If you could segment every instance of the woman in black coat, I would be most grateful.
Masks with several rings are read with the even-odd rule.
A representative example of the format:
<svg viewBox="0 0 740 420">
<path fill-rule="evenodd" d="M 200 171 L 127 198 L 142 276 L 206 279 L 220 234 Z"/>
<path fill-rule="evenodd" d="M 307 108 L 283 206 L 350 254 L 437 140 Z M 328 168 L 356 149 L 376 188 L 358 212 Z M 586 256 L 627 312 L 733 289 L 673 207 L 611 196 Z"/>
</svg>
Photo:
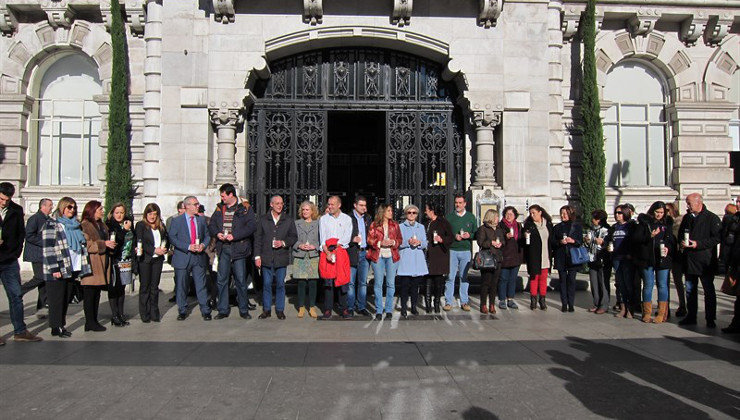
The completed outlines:
<svg viewBox="0 0 740 420">
<path fill-rule="evenodd" d="M 427 262 L 429 274 L 426 279 L 425 300 L 425 309 L 427 313 L 431 312 L 430 303 L 433 295 L 434 299 L 434 313 L 440 313 L 441 303 L 441 297 L 444 290 L 444 283 L 449 273 L 450 265 L 450 256 L 449 258 L 450 246 L 454 239 L 451 225 L 444 217 L 444 212 L 441 207 L 428 203 L 425 207 L 425 215 L 429 221 L 427 228 L 427 238 L 428 242 L 427 255 Z"/>
<path fill-rule="evenodd" d="M 158 305 L 159 286 L 163 264 L 167 250 L 167 232 L 164 224 L 161 219 L 161 214 L 159 206 L 153 202 L 145 207 L 142 220 L 137 223 L 135 229 L 136 250 L 135 264 L 140 278 L 139 299 L 139 311 L 142 322 L 147 323 L 151 321 L 160 322 L 160 313 Z"/>
<path fill-rule="evenodd" d="M 672 231 L 673 220 L 667 213 L 665 203 L 661 201 L 655 201 L 651 206 L 646 214 L 640 214 L 628 233 L 632 250 L 633 261 L 637 269 L 641 270 L 643 282 L 644 282 L 642 300 L 642 321 L 660 323 L 666 321 L 669 294 L 668 289 L 668 280 L 673 256 L 676 252 L 676 244 Z M 657 279 L 658 291 L 658 316 L 652 320 L 652 292 Z"/>
<path fill-rule="evenodd" d="M 553 227 L 550 215 L 540 206 L 536 204 L 529 207 L 530 216 L 525 220 L 523 228 L 525 249 L 524 254 L 528 273 L 530 277 L 530 292 L 531 296 L 530 309 L 532 310 L 536 309 L 538 301 L 541 310 L 546 310 L 546 296 L 548 276 L 551 267 L 552 251 L 551 238 L 553 234 Z"/>
<path fill-rule="evenodd" d="M 499 225 L 499 216 L 497 211 L 490 209 L 484 214 L 483 223 L 476 232 L 476 240 L 481 251 L 486 250 L 490 252 L 496 258 L 497 264 L 495 268 L 491 269 L 481 268 L 481 283 L 480 312 L 484 314 L 490 313 L 495 315 L 495 297 L 497 293 L 499 280 L 501 272 L 501 262 L 503 258 L 502 248 L 505 238 L 504 230 Z"/>
<path fill-rule="evenodd" d="M 130 284 L 132 278 L 131 267 L 133 248 L 133 239 L 132 222 L 126 215 L 126 206 L 122 203 L 115 203 L 109 212 L 106 224 L 110 233 L 110 237 L 116 244 L 110 255 L 111 259 L 112 272 L 111 279 L 108 289 L 108 298 L 112 313 L 112 324 L 118 327 L 122 327 L 130 324 L 124 314 L 125 292 L 125 286 Z"/>
<path fill-rule="evenodd" d="M 561 312 L 574 312 L 575 287 L 576 275 L 580 266 L 572 263 L 570 256 L 570 248 L 581 246 L 583 238 L 583 230 L 581 224 L 575 221 L 575 209 L 571 206 L 568 205 L 561 207 L 560 212 L 561 222 L 554 227 L 553 236 L 551 239 L 554 251 L 554 264 L 558 272 L 560 280 Z"/>
<path fill-rule="evenodd" d="M 517 220 L 519 215 L 516 209 L 512 206 L 508 206 L 502 212 L 503 218 L 499 224 L 505 235 L 504 243 L 501 249 L 502 253 L 501 274 L 498 288 L 499 306 L 500 309 L 518 309 L 518 306 L 514 300 L 519 269 L 524 259 L 523 250 L 523 229 L 521 224 Z"/>
</svg>

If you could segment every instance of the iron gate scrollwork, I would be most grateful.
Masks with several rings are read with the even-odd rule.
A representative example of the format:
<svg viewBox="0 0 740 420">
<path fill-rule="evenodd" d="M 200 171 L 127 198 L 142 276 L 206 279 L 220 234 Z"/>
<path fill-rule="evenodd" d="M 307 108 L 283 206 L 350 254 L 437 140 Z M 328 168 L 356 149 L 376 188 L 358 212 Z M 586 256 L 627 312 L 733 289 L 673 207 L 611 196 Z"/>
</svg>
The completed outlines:
<svg viewBox="0 0 740 420">
<path fill-rule="evenodd" d="M 441 68 L 439 64 L 408 54 L 382 49 L 358 48 L 343 48 L 312 51 L 271 62 L 272 76 L 257 92 L 258 99 L 249 116 L 247 126 L 247 149 L 248 195 L 258 213 L 267 212 L 271 195 L 280 194 L 285 199 L 286 211 L 295 216 L 299 202 L 307 198 L 321 204 L 327 197 L 327 142 L 328 110 L 360 111 L 366 109 L 385 112 L 386 125 L 385 142 L 386 157 L 385 170 L 386 181 L 385 200 L 399 212 L 404 205 L 412 203 L 421 207 L 427 203 L 438 203 L 450 208 L 454 194 L 465 190 L 464 140 L 462 118 L 452 103 L 456 95 L 454 87 L 440 79 Z"/>
</svg>

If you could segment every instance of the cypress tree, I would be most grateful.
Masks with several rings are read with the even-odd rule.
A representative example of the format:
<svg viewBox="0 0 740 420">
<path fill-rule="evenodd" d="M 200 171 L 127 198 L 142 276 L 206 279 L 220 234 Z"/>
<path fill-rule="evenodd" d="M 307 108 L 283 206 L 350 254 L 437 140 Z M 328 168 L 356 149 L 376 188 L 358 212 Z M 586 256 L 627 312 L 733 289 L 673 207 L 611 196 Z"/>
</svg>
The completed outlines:
<svg viewBox="0 0 740 420">
<path fill-rule="evenodd" d="M 112 68 L 111 87 L 109 101 L 109 107 L 106 176 L 105 206 L 108 211 L 115 202 L 124 202 L 130 210 L 133 196 L 133 186 L 131 169 L 129 110 L 128 89 L 129 77 L 127 48 L 125 28 L 119 0 L 111 0 L 111 22 Z"/>
<path fill-rule="evenodd" d="M 583 86 L 580 106 L 582 121 L 582 169 L 578 185 L 579 195 L 584 214 L 584 218 L 588 218 L 593 210 L 600 209 L 605 206 L 605 162 L 603 128 L 600 116 L 600 108 L 597 79 L 595 53 L 596 22 L 595 11 L 595 0 L 588 1 L 580 26 L 584 48 L 583 73 Z"/>
</svg>

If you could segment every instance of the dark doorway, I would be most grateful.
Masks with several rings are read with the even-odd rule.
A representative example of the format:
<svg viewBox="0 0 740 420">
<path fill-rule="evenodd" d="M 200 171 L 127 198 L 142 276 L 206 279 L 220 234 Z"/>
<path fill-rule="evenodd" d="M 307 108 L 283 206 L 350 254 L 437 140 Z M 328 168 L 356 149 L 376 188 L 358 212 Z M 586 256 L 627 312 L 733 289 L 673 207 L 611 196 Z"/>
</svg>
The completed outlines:
<svg viewBox="0 0 740 420">
<path fill-rule="evenodd" d="M 344 212 L 350 212 L 355 195 L 362 195 L 368 198 L 368 211 L 373 211 L 377 204 L 385 201 L 385 153 L 386 149 L 385 128 L 385 112 L 371 111 L 330 111 L 328 115 L 327 137 L 328 141 L 327 172 L 327 195 L 339 195 L 342 199 L 342 208 Z"/>
</svg>

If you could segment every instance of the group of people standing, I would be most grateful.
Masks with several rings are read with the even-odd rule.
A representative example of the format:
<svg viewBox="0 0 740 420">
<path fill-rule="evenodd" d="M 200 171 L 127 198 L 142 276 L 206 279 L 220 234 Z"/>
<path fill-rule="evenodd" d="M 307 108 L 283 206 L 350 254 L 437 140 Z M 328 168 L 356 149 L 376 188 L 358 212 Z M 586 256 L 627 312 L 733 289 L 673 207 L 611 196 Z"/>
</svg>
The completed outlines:
<svg viewBox="0 0 740 420">
<path fill-rule="evenodd" d="M 0 235 L 0 275 L 9 297 L 16 341 L 41 341 L 23 323 L 22 293 L 38 287 L 37 310 L 47 307 L 52 336 L 71 337 L 66 327 L 66 312 L 77 287 L 81 287 L 86 331 L 105 331 L 97 316 L 101 292 L 107 291 L 114 326 L 130 325 L 124 313 L 125 286 L 131 283 L 133 274 L 139 274 L 139 315 L 143 323 L 160 322 L 159 284 L 164 262 L 169 256 L 175 273 L 175 297 L 180 321 L 189 317 L 187 294 L 192 283 L 203 320 L 222 319 L 230 315 L 229 289 L 233 283 L 240 317 L 251 320 L 247 289 L 251 270 L 259 271 L 262 281 L 262 319 L 271 318 L 273 302 L 277 319 L 285 319 L 285 281 L 289 264 L 298 288 L 298 317 L 329 319 L 336 313 L 341 317 L 372 316 L 367 305 L 368 271 L 373 268 L 375 319 L 391 319 L 398 286 L 402 318 L 417 314 L 420 307 L 428 314 L 451 310 L 456 305 L 455 284 L 459 277 L 459 307 L 470 312 L 468 272 L 473 255 L 473 241 L 496 262 L 481 268 L 480 313 L 493 315 L 498 310 L 519 309 L 514 299 L 519 270 L 523 263 L 529 276 L 530 310 L 547 310 L 546 297 L 551 269 L 557 269 L 562 312 L 574 312 L 576 273 L 587 267 L 593 300 L 592 313 L 605 314 L 610 308 L 610 277 L 614 269 L 616 288 L 616 316 L 630 318 L 640 309 L 643 321 L 661 323 L 669 317 L 668 279 L 672 271 L 680 302 L 677 313 L 683 325 L 697 323 L 697 285 L 703 284 L 707 326 L 714 327 L 716 300 L 713 282 L 717 259 L 715 250 L 727 232 L 740 235 L 740 221 L 723 231 L 719 218 L 705 208 L 698 193 L 687 196 L 688 214 L 681 219 L 674 205 L 656 201 L 646 213 L 633 217 L 634 209 L 628 204 L 617 206 L 611 227 L 604 210 L 594 211 L 585 227 L 577 221 L 574 207 L 563 206 L 556 226 L 543 206 L 531 205 L 523 224 L 515 207 L 508 206 L 500 213 L 488 209 L 479 227 L 462 194 L 454 198 L 454 210 L 448 214 L 432 203 L 424 207 L 425 224 L 421 224 L 421 210 L 413 204 L 403 208 L 404 221 L 396 222 L 392 206 L 380 203 L 373 218 L 367 212 L 367 198 L 357 195 L 350 215 L 342 212 L 340 196 L 329 197 L 323 216 L 314 202 L 300 203 L 298 220 L 289 219 L 281 196 L 270 197 L 270 210 L 258 218 L 249 204 L 241 201 L 234 186 L 226 183 L 219 188 L 221 201 L 209 219 L 195 196 L 186 197 L 178 206 L 180 214 L 163 222 L 159 205 L 150 202 L 135 227 L 124 203 L 115 203 L 106 214 L 99 200 L 86 203 L 79 217 L 76 200 L 65 196 L 55 205 L 45 198 L 24 228 L 22 208 L 11 201 L 14 191 L 12 184 L 0 182 L 0 215 L 3 229 Z M 25 237 L 24 259 L 33 265 L 34 279 L 21 286 L 18 262 Z M 728 245 L 727 269 L 737 277 L 740 258 L 740 241 Z M 736 315 L 726 332 L 739 332 L 740 322 Z M 657 316 L 652 308 L 652 291 L 658 285 Z M 209 300 L 209 278 L 213 270 L 216 280 Z M 317 294 L 323 292 L 323 309 L 317 310 Z M 577 250 L 587 256 L 587 261 L 580 261 Z M 685 297 L 682 277 L 686 278 Z"/>
</svg>

